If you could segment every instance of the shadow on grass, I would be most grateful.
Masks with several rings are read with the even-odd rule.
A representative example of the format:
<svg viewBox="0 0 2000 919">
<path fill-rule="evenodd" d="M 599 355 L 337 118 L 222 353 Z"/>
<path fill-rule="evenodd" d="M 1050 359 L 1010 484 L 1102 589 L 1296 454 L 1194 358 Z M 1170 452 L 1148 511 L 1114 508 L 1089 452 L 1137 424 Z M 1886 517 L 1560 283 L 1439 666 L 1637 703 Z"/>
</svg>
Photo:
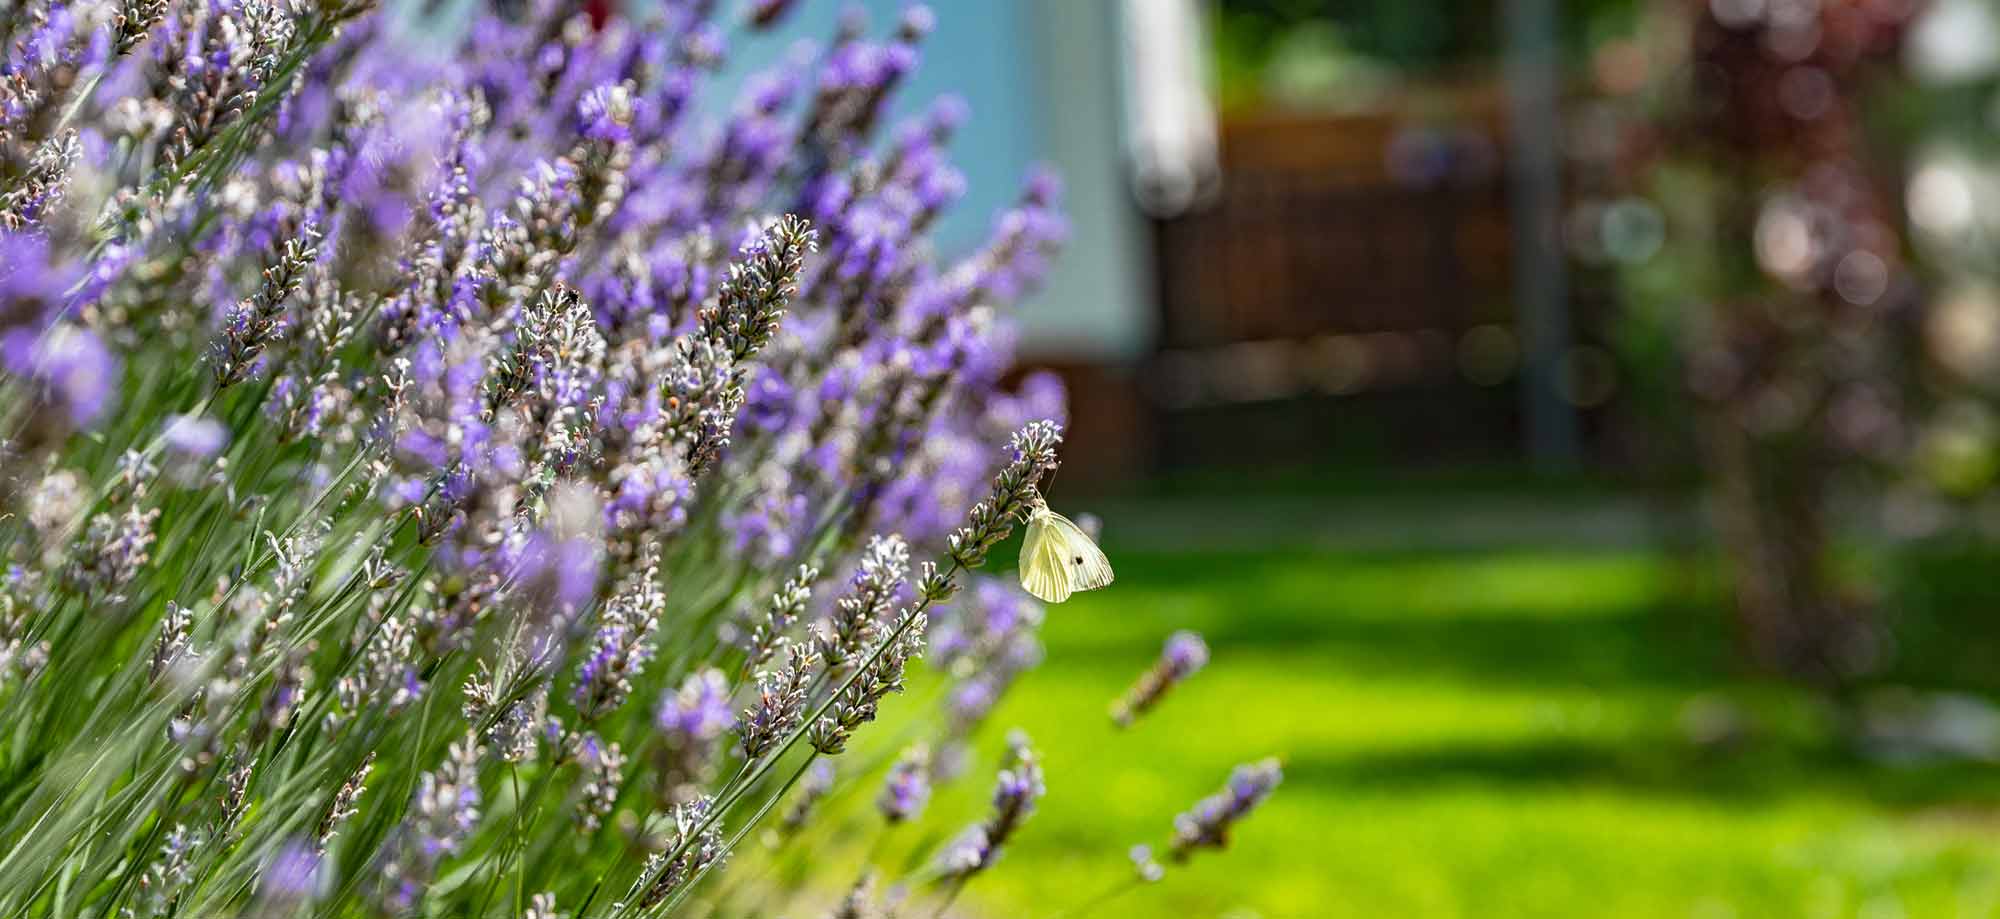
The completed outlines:
<svg viewBox="0 0 2000 919">
<path fill-rule="evenodd" d="M 1442 678 L 1489 687 L 1552 686 L 1698 689 L 1715 685 L 1730 672 L 1727 649 L 1690 629 L 1684 620 L 1666 612 L 1578 621 L 1491 617 L 1397 621 L 1336 620 L 1309 627 L 1297 622 L 1234 622 L 1210 628 L 1206 634 L 1213 647 L 1303 657 L 1341 674 Z"/>
<path fill-rule="evenodd" d="M 1697 688 L 1739 678 L 1731 646 L 1731 625 L 1715 605 L 1686 598 L 1707 588 L 1699 582 L 1676 586 L 1659 565 L 1619 555 L 1583 589 L 1560 583 L 1562 564 L 1536 555 L 1479 553 L 1314 554 L 1315 553 L 1133 553 L 1121 558 L 1121 582 L 1132 585 L 1123 601 L 1144 615 L 1173 602 L 1192 608 L 1210 645 L 1229 655 L 1273 655 L 1329 673 L 1441 678 L 1490 686 L 1622 686 Z M 1108 629 L 1080 639 L 1110 646 L 1101 650 L 1142 660 L 1156 652 L 1157 628 Z M 1500 593 L 1450 583 L 1452 568 L 1467 563 L 1486 566 L 1488 579 L 1501 582 Z M 1549 568 L 1547 590 L 1520 583 Z"/>
<path fill-rule="evenodd" d="M 1631 739 L 1615 743 L 1556 737 L 1499 744 L 1456 744 L 1372 754 L 1304 755 L 1286 763 L 1286 783 L 1298 787 L 1318 786 L 1331 795 L 1359 793 L 1433 795 L 1440 789 L 1458 786 L 1547 793 L 1608 791 L 1628 795 L 1703 799 L 1735 805 L 1773 804 L 1788 798 L 1837 796 L 1895 810 L 1922 810 L 1978 800 L 2000 801 L 2000 771 L 1987 764 L 1943 760 L 1921 764 L 1889 764 L 1865 759 L 1837 741 L 1801 744 L 1766 738 L 1729 749 L 1703 749 L 1671 736 L 1651 740 Z"/>
<path fill-rule="evenodd" d="M 1896 642 L 1896 654 L 1884 678 L 1919 686 L 1955 689 L 2000 696 L 2000 595 L 2000 553 L 1990 546 L 1929 547 L 1899 555 L 1892 566 L 1885 590 L 1891 599 L 1889 626 Z"/>
<path fill-rule="evenodd" d="M 1494 553 L 1323 554 L 1265 553 L 1136 553 L 1124 559 L 1122 573 L 1152 597 L 1203 596 L 1214 617 L 1201 626 L 1220 657 L 1308 667 L 1344 677 L 1449 680 L 1478 689 L 1559 688 L 1618 694 L 1659 689 L 1691 700 L 1704 693 L 1764 698 L 1790 713 L 1769 729 L 1754 723 L 1737 743 L 1699 745 L 1678 727 L 1671 703 L 1648 720 L 1612 726 L 1600 732 L 1459 743 L 1373 753 L 1293 751 L 1287 781 L 1341 793 L 1425 794 L 1451 784 L 1540 791 L 1593 790 L 1758 804 L 1805 796 L 1836 796 L 1894 810 L 1917 811 L 2000 799 L 2000 767 L 1965 761 L 1884 762 L 1861 754 L 1830 708 L 1745 666 L 1734 644 L 1734 628 L 1710 570 L 1679 574 L 1666 565 L 1633 567 L 1650 580 L 1631 589 L 1603 589 L 1604 603 L 1592 604 L 1551 585 L 1557 608 L 1536 604 L 1532 591 L 1496 597 L 1469 588 L 1457 594 L 1421 580 L 1463 563 L 1494 564 Z M 1883 605 L 1898 651 L 1874 684 L 2000 693 L 2000 563 L 1988 550 L 1906 552 L 1890 564 Z M 1399 572 L 1410 574 L 1408 615 L 1396 613 L 1400 597 L 1379 587 L 1397 583 Z M 1350 577 L 1374 584 L 1366 597 L 1342 591 Z M 1532 553 L 1501 553 L 1532 569 L 1547 563 Z M 1151 642 L 1118 649 L 1137 658 L 1153 653 Z M 1617 565 L 1595 575 L 1615 588 Z M 1455 612 L 1461 601 L 1477 612 Z"/>
</svg>

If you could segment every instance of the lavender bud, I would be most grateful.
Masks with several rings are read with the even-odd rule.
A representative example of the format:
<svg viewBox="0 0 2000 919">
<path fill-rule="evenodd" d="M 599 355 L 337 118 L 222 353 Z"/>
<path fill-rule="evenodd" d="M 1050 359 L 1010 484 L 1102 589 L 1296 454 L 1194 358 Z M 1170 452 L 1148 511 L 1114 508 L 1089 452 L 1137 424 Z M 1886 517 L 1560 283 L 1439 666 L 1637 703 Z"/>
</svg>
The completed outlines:
<svg viewBox="0 0 2000 919">
<path fill-rule="evenodd" d="M 515 403 L 536 383 L 571 377 L 580 369 L 600 360 L 605 347 L 591 311 L 574 288 L 559 283 L 539 297 L 532 306 L 523 309 L 512 346 L 504 351 L 489 375 L 492 381 L 485 402 L 486 419 L 490 421 L 500 409 Z M 541 401 L 561 403 L 563 393 L 546 393 Z"/>
<path fill-rule="evenodd" d="M 1147 672 L 1111 707 L 1111 719 L 1120 727 L 1127 727 L 1161 700 L 1171 688 L 1204 666 L 1208 658 L 1208 648 L 1199 634 L 1183 630 L 1170 636 L 1157 663 Z"/>
<path fill-rule="evenodd" d="M 802 718 L 808 690 L 817 669 L 817 656 L 802 644 L 793 644 L 789 646 L 786 665 L 778 671 L 762 671 L 757 678 L 758 698 L 756 704 L 745 710 L 738 719 L 736 729 L 740 737 L 741 748 L 747 759 L 755 760 L 771 750 L 795 729 Z"/>
<path fill-rule="evenodd" d="M 930 779 L 930 755 L 927 747 L 919 744 L 906 750 L 892 767 L 877 802 L 878 807 L 888 822 L 894 824 L 908 821 L 921 813 L 928 801 L 931 792 Z"/>
<path fill-rule="evenodd" d="M 1043 475 L 1054 469 L 1057 463 L 1055 451 L 1062 441 L 1061 429 L 1053 422 L 1045 420 L 1031 423 L 1012 436 L 1009 447 L 1014 457 L 995 477 L 990 496 L 975 505 L 968 514 L 967 523 L 949 535 L 949 554 L 960 566 L 968 569 L 982 566 L 989 551 L 1011 533 L 1013 522 L 1022 518 L 1040 497 L 1036 488 Z"/>
<path fill-rule="evenodd" d="M 26 167 L 10 187 L 0 192 L 0 230 L 19 231 L 37 227 L 62 201 L 66 195 L 72 170 L 80 155 L 77 131 L 69 130 L 38 145 L 29 157 Z"/>
<path fill-rule="evenodd" d="M 150 549 L 155 539 L 154 529 L 160 515 L 159 509 L 144 510 L 135 505 L 118 514 L 100 513 L 91 520 L 84 537 L 84 556 L 72 572 L 72 579 L 82 588 L 101 592 L 108 601 L 122 602 L 122 590 L 150 559 Z"/>
<path fill-rule="evenodd" d="M 900 631 L 901 636 L 884 648 L 871 665 L 866 667 L 837 694 L 828 708 L 808 729 L 807 740 L 813 748 L 823 755 L 837 755 L 845 750 L 846 742 L 860 725 L 874 720 L 881 700 L 890 693 L 902 691 L 904 672 L 908 661 L 921 653 L 927 616 L 920 612 L 903 613 L 902 625 L 890 632 Z"/>
<path fill-rule="evenodd" d="M 184 886 L 191 880 L 196 867 L 194 860 L 209 840 L 203 832 L 178 824 L 166 834 L 157 857 L 146 868 L 140 882 L 142 915 L 164 916 L 171 913 Z"/>
<path fill-rule="evenodd" d="M 314 836 L 315 852 L 324 854 L 328 844 L 337 834 L 343 824 L 358 813 L 357 802 L 364 789 L 364 784 L 375 759 L 375 753 L 371 751 L 366 754 L 358 767 L 337 790 L 325 813 L 318 824 Z"/>
<path fill-rule="evenodd" d="M 1196 851 L 1203 848 L 1221 849 L 1227 845 L 1229 830 L 1263 801 L 1282 780 L 1281 766 L 1276 759 L 1267 759 L 1256 763 L 1239 766 L 1233 772 L 1225 789 L 1196 803 L 1192 809 L 1177 816 L 1174 821 L 1175 832 L 1170 856 L 1175 862 L 1184 862 Z"/>
<path fill-rule="evenodd" d="M 649 909 L 664 901 L 684 884 L 726 857 L 726 847 L 719 821 L 709 821 L 708 816 L 714 805 L 714 799 L 705 796 L 694 801 L 674 807 L 669 816 L 674 832 L 663 847 L 663 851 L 680 853 L 670 864 L 662 854 L 650 855 L 637 881 L 627 896 L 627 901 L 635 901 L 640 909 Z M 624 911 L 626 903 L 614 904 L 614 911 Z"/>
<path fill-rule="evenodd" d="M 1156 883 L 1164 877 L 1164 868 L 1155 860 L 1151 847 L 1143 844 L 1132 846 L 1127 855 L 1133 864 L 1136 878 L 1143 883 Z"/>
<path fill-rule="evenodd" d="M 1011 742 L 1007 765 L 1000 771 L 993 799 L 993 812 L 984 823 L 968 829 L 940 858 L 939 867 L 944 876 L 963 879 L 983 871 L 997 860 L 1003 847 L 1033 812 L 1036 802 L 1046 791 L 1038 758 L 1025 739 L 1017 736 Z"/>
<path fill-rule="evenodd" d="M 582 753 L 578 758 L 583 771 L 584 784 L 582 788 L 577 820 L 585 833 L 594 833 L 603 826 L 603 821 L 615 807 L 622 780 L 625 757 L 617 743 L 606 744 L 594 734 L 586 733 L 582 741 Z"/>
<path fill-rule="evenodd" d="M 491 728 L 486 737 L 496 755 L 504 762 L 515 763 L 524 762 L 535 756 L 540 738 L 544 733 L 547 720 L 545 696 L 538 696 L 532 700 L 517 701 L 508 706 Z"/>
<path fill-rule="evenodd" d="M 830 919 L 874 919 L 883 914 L 876 912 L 874 900 L 875 875 L 872 869 L 864 868 L 862 872 L 848 892 L 830 914 Z"/>
<path fill-rule="evenodd" d="M 705 336 L 680 339 L 673 358 L 658 378 L 662 410 L 661 430 L 680 447 L 682 458 L 695 474 L 706 470 L 728 444 L 736 415 L 744 399 L 744 390 L 724 345 L 711 338 Z"/>
<path fill-rule="evenodd" d="M 866 655 L 881 634 L 885 634 L 888 620 L 908 570 L 909 548 L 899 535 L 892 534 L 871 538 L 850 581 L 849 593 L 837 600 L 825 631 L 816 638 L 820 652 L 831 668 L 847 665 Z"/>
<path fill-rule="evenodd" d="M 715 304 L 700 311 L 700 334 L 725 346 L 733 363 L 740 363 L 760 351 L 776 332 L 788 302 L 796 293 L 805 255 L 817 249 L 817 235 L 806 220 L 786 214 L 740 252 L 720 289 Z"/>
<path fill-rule="evenodd" d="M 354 672 L 343 676 L 336 681 L 336 696 L 344 710 L 356 713 L 365 706 L 379 705 L 391 712 L 399 710 L 421 697 L 426 685 L 418 678 L 416 634 L 408 619 L 391 616 L 365 634 L 367 643 L 361 650 L 359 665 Z"/>
<path fill-rule="evenodd" d="M 635 114 L 635 104 L 630 87 L 623 85 L 603 85 L 585 93 L 578 106 L 578 113 L 583 129 L 583 134 L 587 139 L 616 143 L 631 141 L 631 127 Z"/>
<path fill-rule="evenodd" d="M 459 851 L 479 823 L 481 798 L 477 767 L 483 752 L 473 737 L 452 743 L 445 763 L 421 776 L 399 832 L 401 842 L 396 854 L 382 871 L 385 904 L 395 913 L 406 910 L 421 897 L 445 859 Z"/>
<path fill-rule="evenodd" d="M 819 569 L 810 565 L 801 565 L 790 579 L 778 588 L 771 597 L 767 617 L 757 625 L 750 638 L 747 665 L 751 667 L 763 666 L 773 656 L 785 635 L 803 612 L 812 594 L 811 586 L 819 577 Z"/>
<path fill-rule="evenodd" d="M 193 618 L 191 611 L 172 601 L 168 601 L 162 621 L 160 635 L 156 641 L 151 661 L 151 675 L 154 680 L 160 679 L 189 649 Z"/>
<path fill-rule="evenodd" d="M 566 919 L 565 915 L 557 910 L 555 896 L 549 892 L 542 892 L 533 895 L 530 899 L 527 909 L 522 915 L 522 919 Z"/>
<path fill-rule="evenodd" d="M 256 761 L 254 757 L 240 760 L 223 774 L 222 790 L 219 800 L 221 813 L 214 825 L 218 835 L 227 835 L 235 826 L 247 804 L 248 786 L 255 773 Z"/>
<path fill-rule="evenodd" d="M 116 50 L 119 55 L 130 53 L 164 18 L 170 4 L 168 0 L 120 0 L 117 12 L 113 14 L 111 22 L 116 34 Z"/>
<path fill-rule="evenodd" d="M 604 608 L 588 652 L 579 666 L 572 698 L 579 716 L 586 722 L 598 720 L 621 706 L 631 692 L 631 678 L 642 670 L 652 656 L 659 618 L 665 607 L 665 595 L 658 589 L 655 571 L 649 567 L 635 582 L 631 589 L 612 599 Z"/>
<path fill-rule="evenodd" d="M 317 228 L 307 225 L 299 238 L 287 239 L 274 263 L 264 270 L 261 284 L 252 295 L 238 302 L 225 317 L 221 334 L 209 349 L 213 373 L 218 388 L 226 388 L 244 380 L 255 370 L 257 359 L 279 331 L 284 307 L 289 298 L 303 287 L 307 269 L 317 257 Z"/>
</svg>

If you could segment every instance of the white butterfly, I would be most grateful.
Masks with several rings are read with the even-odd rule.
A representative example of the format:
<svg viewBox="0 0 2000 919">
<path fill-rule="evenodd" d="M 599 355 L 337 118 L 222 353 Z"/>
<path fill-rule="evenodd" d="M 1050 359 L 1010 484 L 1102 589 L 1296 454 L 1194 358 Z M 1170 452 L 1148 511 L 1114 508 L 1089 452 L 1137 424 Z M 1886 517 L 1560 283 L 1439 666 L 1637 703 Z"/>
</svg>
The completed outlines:
<svg viewBox="0 0 2000 919">
<path fill-rule="evenodd" d="M 1033 596 L 1050 603 L 1062 603 L 1074 592 L 1101 588 L 1113 582 L 1113 572 L 1106 556 L 1083 530 L 1070 520 L 1050 510 L 1045 502 L 1039 502 L 1029 512 L 1019 565 L 1022 587 Z"/>
</svg>

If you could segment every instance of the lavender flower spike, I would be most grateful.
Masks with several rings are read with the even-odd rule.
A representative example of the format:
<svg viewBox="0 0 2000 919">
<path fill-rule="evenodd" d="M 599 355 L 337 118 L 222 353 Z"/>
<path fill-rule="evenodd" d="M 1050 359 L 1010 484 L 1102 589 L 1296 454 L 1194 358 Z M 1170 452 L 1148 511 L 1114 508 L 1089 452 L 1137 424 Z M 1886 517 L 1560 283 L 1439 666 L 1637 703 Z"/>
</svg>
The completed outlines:
<svg viewBox="0 0 2000 919">
<path fill-rule="evenodd" d="M 259 357 L 280 332 L 285 303 L 303 287 L 307 268 L 317 259 L 318 229 L 309 225 L 301 230 L 301 237 L 286 240 L 277 258 L 264 271 L 257 290 L 236 304 L 226 315 L 221 334 L 211 346 L 212 371 L 218 388 L 226 388 L 241 382 L 256 370 Z"/>
<path fill-rule="evenodd" d="M 1237 767 L 1232 773 L 1228 784 L 1222 791 L 1201 800 L 1191 810 L 1175 817 L 1175 833 L 1170 856 L 1176 862 L 1185 862 L 1194 851 L 1205 848 L 1222 849 L 1227 845 L 1229 830 L 1261 803 L 1283 779 L 1279 760 L 1271 758 Z"/>
<path fill-rule="evenodd" d="M 1202 668 L 1208 660 L 1208 648 L 1199 634 L 1183 630 L 1175 633 L 1168 639 L 1158 662 L 1148 671 L 1111 707 L 1111 718 L 1120 727 L 1127 727 L 1161 700 L 1171 688 Z"/>
<path fill-rule="evenodd" d="M 949 535 L 948 554 L 961 568 L 982 567 L 988 553 L 1012 531 L 1012 521 L 1022 519 L 1039 495 L 1035 488 L 1043 476 L 1057 466 L 1056 449 L 1062 442 L 1061 428 L 1049 419 L 1029 423 L 1013 436 L 1009 445 L 1014 459 L 996 475 L 991 495 L 974 506 L 968 514 L 967 524 Z M 924 578 L 921 589 L 926 599 L 941 600 L 952 591 L 947 587 L 938 593 L 935 579 Z"/>
<path fill-rule="evenodd" d="M 1046 791 L 1038 758 L 1024 737 L 1016 735 L 1010 742 L 1009 763 L 999 774 L 993 800 L 993 812 L 986 822 L 968 829 L 942 856 L 938 869 L 944 877 L 964 880 L 984 870 L 997 861 L 1003 846 L 1019 829 L 1033 812 L 1037 801 Z"/>
<path fill-rule="evenodd" d="M 931 793 L 929 749 L 920 743 L 904 751 L 892 768 L 876 804 L 891 825 L 908 821 L 921 813 L 928 801 Z"/>
<path fill-rule="evenodd" d="M 757 703 L 744 711 L 738 719 L 736 728 L 740 738 L 742 751 L 747 758 L 754 759 L 776 747 L 801 721 L 811 681 L 818 671 L 818 657 L 803 644 L 791 644 L 785 667 L 779 670 L 760 672 L 757 679 Z"/>
<path fill-rule="evenodd" d="M 817 234 L 806 220 L 786 214 L 743 249 L 729 269 L 715 304 L 699 311 L 701 334 L 726 346 L 733 362 L 743 362 L 767 345 L 777 330 L 788 302 L 797 292 L 805 255 L 817 249 Z"/>
<path fill-rule="evenodd" d="M 725 859 L 727 854 L 722 832 L 708 817 L 715 802 L 707 797 L 675 807 L 668 816 L 673 831 L 670 844 L 663 847 L 666 852 L 680 852 L 669 864 L 668 857 L 656 853 L 650 856 L 627 900 L 636 903 L 640 909 L 650 909 L 664 901 L 684 884 L 698 877 L 709 867 Z M 627 908 L 625 903 L 613 904 L 614 911 L 621 912 Z"/>
</svg>

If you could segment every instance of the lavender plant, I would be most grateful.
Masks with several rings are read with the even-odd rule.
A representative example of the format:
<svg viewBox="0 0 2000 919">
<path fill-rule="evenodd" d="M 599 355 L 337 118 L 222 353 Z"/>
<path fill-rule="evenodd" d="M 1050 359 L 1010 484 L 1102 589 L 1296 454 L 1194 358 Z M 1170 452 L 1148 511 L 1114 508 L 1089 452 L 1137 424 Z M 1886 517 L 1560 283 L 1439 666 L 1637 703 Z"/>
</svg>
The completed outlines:
<svg viewBox="0 0 2000 919">
<path fill-rule="evenodd" d="M 888 115 L 932 21 L 918 6 L 879 39 L 853 18 L 817 53 L 795 55 L 717 111 L 704 84 L 731 48 L 782 18 L 792 3 L 759 1 L 733 19 L 708 0 L 680 0 L 600 23 L 543 0 L 415 28 L 364 0 L 0 0 L 0 695 L 0 916 L 435 916 L 620 917 L 767 913 L 797 893 L 850 894 L 854 915 L 872 907 L 874 879 L 933 882 L 942 905 L 1018 831 L 1042 785 L 1032 754 L 1015 754 L 978 847 L 947 850 L 942 875 L 708 881 L 742 852 L 775 852 L 808 828 L 828 796 L 879 797 L 893 823 L 918 820 L 931 785 L 952 780 L 998 697 L 1039 660 L 1040 606 L 976 570 L 1034 506 L 1059 457 L 1063 393 L 1046 377 L 1003 388 L 1014 340 L 1004 309 L 1034 285 L 1065 231 L 1054 180 L 1037 174 L 973 252 L 943 255 L 929 232 L 964 186 L 945 149 L 964 112 L 949 99 L 899 126 Z M 936 621 L 937 715 L 877 729 Z M 870 731 L 911 752 L 887 772 L 849 748 Z"/>
</svg>

